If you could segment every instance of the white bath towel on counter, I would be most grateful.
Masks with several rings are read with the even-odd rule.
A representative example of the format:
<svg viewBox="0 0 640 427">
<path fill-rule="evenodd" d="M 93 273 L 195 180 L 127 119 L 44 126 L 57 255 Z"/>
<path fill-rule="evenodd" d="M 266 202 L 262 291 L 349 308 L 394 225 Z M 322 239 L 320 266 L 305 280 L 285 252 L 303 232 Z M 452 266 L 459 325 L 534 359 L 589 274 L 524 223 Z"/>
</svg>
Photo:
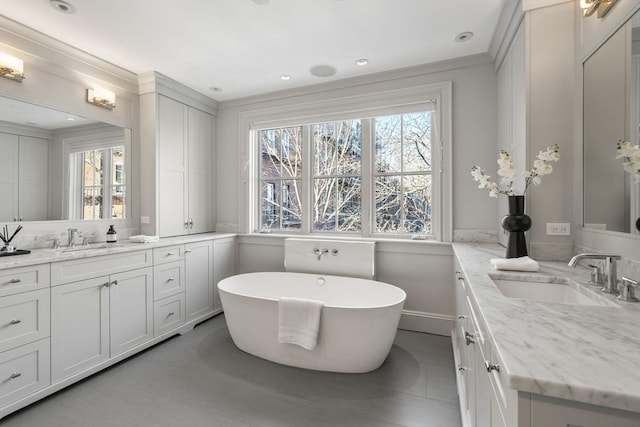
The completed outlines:
<svg viewBox="0 0 640 427">
<path fill-rule="evenodd" d="M 159 236 L 139 235 L 129 236 L 129 240 L 133 242 L 142 243 L 155 242 L 159 240 Z"/>
<path fill-rule="evenodd" d="M 320 322 L 321 313 L 324 303 L 320 301 L 298 298 L 289 298 L 283 297 L 278 300 L 279 318 L 278 341 L 281 343 L 296 344 L 308 350 L 312 350 L 316 347 Z"/>
<path fill-rule="evenodd" d="M 498 270 L 520 271 L 535 272 L 539 271 L 539 264 L 534 260 L 527 256 L 522 257 L 503 259 L 500 258 L 492 259 L 490 261 L 493 267 Z"/>
</svg>

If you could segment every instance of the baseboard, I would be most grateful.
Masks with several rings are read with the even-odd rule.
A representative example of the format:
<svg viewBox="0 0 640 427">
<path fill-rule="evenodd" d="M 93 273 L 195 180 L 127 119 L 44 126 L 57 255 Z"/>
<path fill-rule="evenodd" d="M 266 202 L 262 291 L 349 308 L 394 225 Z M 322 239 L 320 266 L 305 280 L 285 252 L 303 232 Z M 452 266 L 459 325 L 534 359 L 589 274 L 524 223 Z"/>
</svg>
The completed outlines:
<svg viewBox="0 0 640 427">
<path fill-rule="evenodd" d="M 453 316 L 409 310 L 403 310 L 399 324 L 399 329 L 428 333 L 445 336 L 451 336 L 451 330 L 453 326 Z"/>
</svg>

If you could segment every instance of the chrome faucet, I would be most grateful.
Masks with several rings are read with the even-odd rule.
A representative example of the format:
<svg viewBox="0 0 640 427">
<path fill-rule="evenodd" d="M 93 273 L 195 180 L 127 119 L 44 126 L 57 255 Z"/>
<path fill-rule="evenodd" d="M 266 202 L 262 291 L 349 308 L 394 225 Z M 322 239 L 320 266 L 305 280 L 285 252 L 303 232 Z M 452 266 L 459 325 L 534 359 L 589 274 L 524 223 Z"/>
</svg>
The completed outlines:
<svg viewBox="0 0 640 427">
<path fill-rule="evenodd" d="M 615 254 L 599 253 L 583 253 L 575 256 L 568 263 L 569 266 L 575 268 L 580 260 L 585 259 L 594 259 L 603 260 L 602 288 L 602 292 L 613 294 L 619 294 L 617 275 L 617 261 L 621 259 L 621 256 Z"/>
</svg>

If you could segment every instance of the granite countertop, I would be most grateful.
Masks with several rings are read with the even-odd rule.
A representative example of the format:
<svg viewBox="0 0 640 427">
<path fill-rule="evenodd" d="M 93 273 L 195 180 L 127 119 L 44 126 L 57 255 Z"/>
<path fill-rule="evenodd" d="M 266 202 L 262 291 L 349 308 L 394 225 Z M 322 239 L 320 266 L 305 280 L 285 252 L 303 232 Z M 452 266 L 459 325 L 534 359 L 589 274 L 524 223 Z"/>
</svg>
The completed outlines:
<svg viewBox="0 0 640 427">
<path fill-rule="evenodd" d="M 30 254 L 0 257 L 0 270 L 8 268 L 19 267 L 69 260 L 134 251 L 202 241 L 207 240 L 218 239 L 237 236 L 235 233 L 205 233 L 165 238 L 160 239 L 156 242 L 138 243 L 127 240 L 107 244 L 104 242 L 90 244 L 86 250 L 84 246 L 79 245 L 73 250 L 69 251 L 66 247 L 62 247 L 59 249 L 33 249 Z"/>
<path fill-rule="evenodd" d="M 454 243 L 453 248 L 468 282 L 470 291 L 478 306 L 498 353 L 501 369 L 506 373 L 511 389 L 640 413 L 640 302 L 622 302 L 607 294 L 600 294 L 613 304 L 609 306 L 589 306 L 508 298 L 502 295 L 487 273 L 497 278 L 564 277 L 584 285 L 589 280 L 589 269 L 581 267 L 574 269 L 561 262 L 540 262 L 540 271 L 535 273 L 497 271 L 491 267 L 490 258 L 504 258 L 504 248 L 494 244 Z"/>
</svg>

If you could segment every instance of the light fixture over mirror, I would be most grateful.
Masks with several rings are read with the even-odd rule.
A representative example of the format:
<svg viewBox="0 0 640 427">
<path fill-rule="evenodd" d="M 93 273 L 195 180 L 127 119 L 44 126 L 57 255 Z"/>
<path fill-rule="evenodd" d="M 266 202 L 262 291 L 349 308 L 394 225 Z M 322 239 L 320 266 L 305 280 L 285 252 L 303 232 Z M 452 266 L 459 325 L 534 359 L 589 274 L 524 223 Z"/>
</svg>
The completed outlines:
<svg viewBox="0 0 640 427">
<path fill-rule="evenodd" d="M 580 0 L 580 6 L 583 11 L 583 16 L 586 17 L 591 16 L 594 12 L 598 11 L 598 18 L 603 18 L 610 10 L 615 4 L 619 0 Z"/>
<path fill-rule="evenodd" d="M 5 53 L 0 52 L 0 76 L 16 81 L 21 82 L 25 78 L 24 75 L 23 61 L 18 58 Z"/>
<path fill-rule="evenodd" d="M 115 94 L 107 89 L 98 87 L 91 89 L 87 89 L 87 102 L 101 107 L 110 110 L 114 109 L 116 107 L 115 100 Z"/>
</svg>

